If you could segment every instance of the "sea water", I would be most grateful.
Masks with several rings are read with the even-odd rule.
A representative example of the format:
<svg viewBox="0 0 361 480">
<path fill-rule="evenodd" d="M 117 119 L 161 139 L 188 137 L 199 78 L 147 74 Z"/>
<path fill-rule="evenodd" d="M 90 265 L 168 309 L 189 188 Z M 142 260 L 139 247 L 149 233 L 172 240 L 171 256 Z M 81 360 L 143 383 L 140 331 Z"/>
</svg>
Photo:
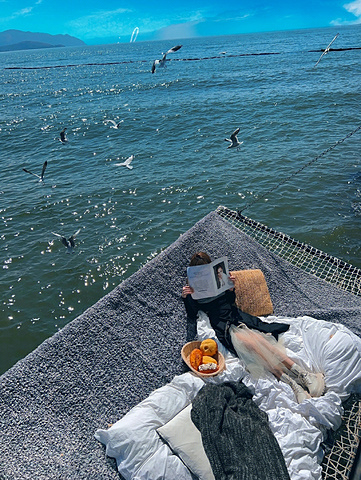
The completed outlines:
<svg viewBox="0 0 361 480">
<path fill-rule="evenodd" d="M 0 178 L 1 244 L 0 373 L 5 371 L 47 338 L 63 327 L 178 238 L 196 222 L 221 205 L 237 210 L 246 207 L 245 215 L 361 268 L 360 252 L 361 188 L 360 130 L 327 151 L 361 124 L 361 26 L 164 41 L 142 42 L 140 34 L 134 43 L 0 53 Z M 168 55 L 167 67 L 151 72 L 153 61 L 179 42 L 183 48 Z M 69 253 L 55 232 L 68 238 L 79 229 L 74 252 Z M 229 149 L 225 139 L 239 126 L 240 149 Z M 336 33 L 341 33 L 332 47 L 343 50 L 330 52 L 314 67 L 319 57 Z M 45 159 L 48 163 L 43 182 L 22 168 L 40 175 Z M 133 154 L 132 169 L 118 165 Z M 66 126 L 68 142 L 59 142 L 59 133 Z M 107 120 L 121 122 L 117 130 Z"/>
</svg>

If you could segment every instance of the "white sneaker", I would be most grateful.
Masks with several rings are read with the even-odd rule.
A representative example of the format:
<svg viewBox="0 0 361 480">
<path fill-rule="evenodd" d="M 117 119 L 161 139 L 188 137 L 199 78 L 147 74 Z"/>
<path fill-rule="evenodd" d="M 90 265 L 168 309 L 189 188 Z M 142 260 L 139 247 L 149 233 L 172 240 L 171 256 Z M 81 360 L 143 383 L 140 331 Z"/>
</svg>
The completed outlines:
<svg viewBox="0 0 361 480">
<path fill-rule="evenodd" d="M 290 372 L 295 376 L 295 381 L 304 388 L 308 390 L 308 391 L 312 397 L 318 397 L 322 395 L 325 391 L 325 384 L 324 377 L 322 373 L 312 373 L 302 369 L 299 365 L 295 364 L 291 367 Z"/>
<path fill-rule="evenodd" d="M 280 380 L 289 385 L 292 389 L 295 395 L 296 399 L 298 403 L 302 403 L 304 400 L 309 399 L 311 398 L 310 394 L 305 390 L 288 375 L 284 373 L 281 377 Z"/>
</svg>

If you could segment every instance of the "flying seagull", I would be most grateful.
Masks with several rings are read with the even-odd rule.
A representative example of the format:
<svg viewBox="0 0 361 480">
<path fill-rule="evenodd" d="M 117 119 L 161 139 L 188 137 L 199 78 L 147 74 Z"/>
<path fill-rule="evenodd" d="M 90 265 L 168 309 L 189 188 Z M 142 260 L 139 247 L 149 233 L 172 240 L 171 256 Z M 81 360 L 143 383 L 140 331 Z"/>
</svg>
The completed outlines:
<svg viewBox="0 0 361 480">
<path fill-rule="evenodd" d="M 117 163 L 114 165 L 119 166 L 125 166 L 129 169 L 133 169 L 133 166 L 131 165 L 130 164 L 134 158 L 134 155 L 132 155 L 123 162 L 121 163 Z"/>
<path fill-rule="evenodd" d="M 166 66 L 166 58 L 168 54 L 178 51 L 182 46 L 183 45 L 176 45 L 170 49 L 164 54 L 163 55 L 162 59 L 154 61 L 152 66 L 151 73 L 155 73 L 156 68 L 157 64 L 159 67 L 163 67 Z"/>
<path fill-rule="evenodd" d="M 60 138 L 59 140 L 63 143 L 65 143 L 67 140 L 65 131 L 67 130 L 66 126 L 60 133 Z"/>
<path fill-rule="evenodd" d="M 333 39 L 326 48 L 323 52 L 318 60 L 314 66 L 315 67 L 316 67 L 324 55 L 325 55 L 330 51 L 330 47 L 335 40 L 336 40 L 339 35 L 339 33 L 337 33 Z"/>
<path fill-rule="evenodd" d="M 239 141 L 237 137 L 238 132 L 239 134 L 240 128 L 237 128 L 230 136 L 230 138 L 225 138 L 225 142 L 226 141 L 230 142 L 230 144 L 227 148 L 239 147 L 243 142 L 244 141 L 240 142 Z"/>
<path fill-rule="evenodd" d="M 24 168 L 23 169 L 25 172 L 33 175 L 39 178 L 39 182 L 42 182 L 43 180 L 44 175 L 47 165 L 48 162 L 46 160 L 43 165 L 41 175 L 38 175 Z"/>
<path fill-rule="evenodd" d="M 104 122 L 105 124 L 110 123 L 113 125 L 110 128 L 118 129 L 121 124 L 122 122 L 123 124 L 123 120 L 122 120 L 119 122 L 118 123 L 113 120 L 109 119 L 108 120 L 104 120 Z"/>
<path fill-rule="evenodd" d="M 52 232 L 53 234 L 54 235 L 61 238 L 61 241 L 63 244 L 67 249 L 67 253 L 73 253 L 75 246 L 75 240 L 76 236 L 80 233 L 81 229 L 78 229 L 75 233 L 68 238 L 68 239 L 64 236 L 54 232 Z"/>
</svg>

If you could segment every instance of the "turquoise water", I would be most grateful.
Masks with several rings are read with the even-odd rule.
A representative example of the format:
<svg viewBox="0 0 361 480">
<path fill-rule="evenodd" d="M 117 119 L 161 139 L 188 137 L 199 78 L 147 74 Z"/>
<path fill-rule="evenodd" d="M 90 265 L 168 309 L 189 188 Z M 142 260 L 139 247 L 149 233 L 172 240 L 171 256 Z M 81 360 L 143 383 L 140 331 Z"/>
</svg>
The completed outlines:
<svg viewBox="0 0 361 480">
<path fill-rule="evenodd" d="M 178 42 L 149 42 L 0 53 L 0 174 L 1 247 L 0 374 L 128 277 L 218 205 L 236 209 L 252 204 L 243 214 L 361 268 L 360 248 L 361 195 L 360 131 L 258 201 L 277 184 L 361 125 L 361 49 L 331 52 L 314 68 L 321 51 L 339 31 L 334 48 L 361 48 L 361 26 L 181 40 L 183 48 L 169 56 L 168 67 L 150 72 L 153 60 Z M 74 253 L 69 255 L 54 231 L 68 237 L 80 228 Z M 244 142 L 239 150 L 228 149 L 225 140 L 236 127 L 240 127 L 239 139 Z M 24 172 L 23 167 L 39 175 L 45 159 L 48 163 L 43 182 Z M 115 165 L 134 154 L 133 169 Z M 62 144 L 57 138 L 65 126 L 69 142 Z M 122 121 L 118 129 L 113 129 L 107 119 Z"/>
</svg>

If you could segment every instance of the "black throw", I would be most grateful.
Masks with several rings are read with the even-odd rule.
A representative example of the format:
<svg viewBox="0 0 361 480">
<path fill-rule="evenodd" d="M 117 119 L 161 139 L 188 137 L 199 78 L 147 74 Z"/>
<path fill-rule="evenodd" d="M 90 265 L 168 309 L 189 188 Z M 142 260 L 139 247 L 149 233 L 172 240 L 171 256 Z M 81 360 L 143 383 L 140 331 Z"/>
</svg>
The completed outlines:
<svg viewBox="0 0 361 480">
<path fill-rule="evenodd" d="M 269 426 L 267 414 L 260 409 L 252 399 L 252 395 L 249 389 L 241 382 L 227 382 L 219 385 L 211 384 L 205 385 L 198 393 L 192 404 L 191 417 L 193 422 L 200 431 L 205 451 L 209 460 L 216 480 L 290 480 L 285 461 L 278 443 Z"/>
</svg>

